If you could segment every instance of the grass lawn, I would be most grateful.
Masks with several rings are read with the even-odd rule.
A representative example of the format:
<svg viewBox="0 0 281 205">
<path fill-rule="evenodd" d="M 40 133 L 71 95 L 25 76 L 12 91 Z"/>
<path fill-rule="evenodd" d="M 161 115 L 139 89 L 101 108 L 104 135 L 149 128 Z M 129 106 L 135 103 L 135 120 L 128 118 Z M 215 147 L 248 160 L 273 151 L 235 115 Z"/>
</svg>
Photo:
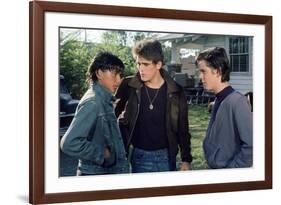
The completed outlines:
<svg viewBox="0 0 281 205">
<path fill-rule="evenodd" d="M 202 169 L 206 169 L 207 167 L 204 156 L 202 145 L 205 135 L 209 120 L 210 114 L 208 113 L 207 106 L 199 105 L 189 105 L 189 125 L 191 137 L 191 147 L 193 159 L 192 165 L 192 169 L 195 170 Z"/>
</svg>

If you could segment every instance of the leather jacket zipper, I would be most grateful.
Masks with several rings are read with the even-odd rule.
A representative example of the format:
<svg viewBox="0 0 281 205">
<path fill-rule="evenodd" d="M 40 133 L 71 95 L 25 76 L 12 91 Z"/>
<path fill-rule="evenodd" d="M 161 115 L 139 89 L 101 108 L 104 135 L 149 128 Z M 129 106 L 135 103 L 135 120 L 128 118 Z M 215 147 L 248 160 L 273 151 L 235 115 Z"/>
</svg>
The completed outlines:
<svg viewBox="0 0 281 205">
<path fill-rule="evenodd" d="M 129 136 L 127 144 L 127 147 L 128 149 L 131 143 L 133 131 L 134 131 L 136 124 L 139 113 L 140 107 L 140 97 L 139 90 L 136 90 L 137 93 L 136 94 L 139 101 L 137 107 L 137 111 L 136 116 L 134 120 L 134 124 Z"/>
</svg>

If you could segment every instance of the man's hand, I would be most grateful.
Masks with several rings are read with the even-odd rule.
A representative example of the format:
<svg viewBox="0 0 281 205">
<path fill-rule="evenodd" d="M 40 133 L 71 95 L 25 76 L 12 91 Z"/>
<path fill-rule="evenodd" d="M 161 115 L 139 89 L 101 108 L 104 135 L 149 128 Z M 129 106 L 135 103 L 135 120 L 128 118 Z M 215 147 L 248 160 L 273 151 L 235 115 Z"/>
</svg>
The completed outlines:
<svg viewBox="0 0 281 205">
<path fill-rule="evenodd" d="M 121 98 L 117 99 L 113 102 L 112 102 L 114 109 L 115 109 L 118 103 L 121 99 L 119 99 Z"/>
<path fill-rule="evenodd" d="M 185 171 L 190 170 L 190 164 L 187 162 L 182 162 L 180 166 L 180 170 L 179 168 L 180 171 Z"/>
<path fill-rule="evenodd" d="M 107 159 L 109 158 L 111 154 L 109 149 L 107 148 L 105 148 L 104 151 L 104 158 Z"/>
</svg>

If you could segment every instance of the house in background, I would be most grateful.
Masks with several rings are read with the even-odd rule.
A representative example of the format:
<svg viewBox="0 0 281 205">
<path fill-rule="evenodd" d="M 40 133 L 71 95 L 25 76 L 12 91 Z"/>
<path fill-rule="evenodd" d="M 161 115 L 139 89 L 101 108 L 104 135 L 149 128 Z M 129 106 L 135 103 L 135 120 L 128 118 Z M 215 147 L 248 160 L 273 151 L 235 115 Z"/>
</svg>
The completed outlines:
<svg viewBox="0 0 281 205">
<path fill-rule="evenodd" d="M 253 92 L 253 79 L 252 75 L 253 69 L 253 37 L 245 36 L 237 36 L 215 35 L 175 34 L 168 34 L 157 39 L 162 43 L 169 42 L 171 45 L 171 62 L 168 62 L 168 67 L 171 66 L 182 67 L 175 72 L 186 73 L 195 79 L 195 83 L 199 83 L 199 75 L 198 70 L 195 65 L 195 58 L 198 54 L 201 51 L 211 47 L 224 47 L 226 50 L 230 60 L 231 71 L 230 80 L 231 85 L 237 90 L 244 94 L 250 91 Z"/>
</svg>

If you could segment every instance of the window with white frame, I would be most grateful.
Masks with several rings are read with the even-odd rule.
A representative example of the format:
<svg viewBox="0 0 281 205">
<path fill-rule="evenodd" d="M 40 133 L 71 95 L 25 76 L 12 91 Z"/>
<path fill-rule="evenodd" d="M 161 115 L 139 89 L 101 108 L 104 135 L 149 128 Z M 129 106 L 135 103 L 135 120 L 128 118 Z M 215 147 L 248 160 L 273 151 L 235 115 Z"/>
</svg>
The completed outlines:
<svg viewBox="0 0 281 205">
<path fill-rule="evenodd" d="M 229 51 L 230 61 L 231 71 L 234 72 L 242 72 L 244 73 L 249 72 L 249 39 L 248 37 L 244 37 L 238 36 L 240 37 L 230 37 L 229 40 Z"/>
</svg>

